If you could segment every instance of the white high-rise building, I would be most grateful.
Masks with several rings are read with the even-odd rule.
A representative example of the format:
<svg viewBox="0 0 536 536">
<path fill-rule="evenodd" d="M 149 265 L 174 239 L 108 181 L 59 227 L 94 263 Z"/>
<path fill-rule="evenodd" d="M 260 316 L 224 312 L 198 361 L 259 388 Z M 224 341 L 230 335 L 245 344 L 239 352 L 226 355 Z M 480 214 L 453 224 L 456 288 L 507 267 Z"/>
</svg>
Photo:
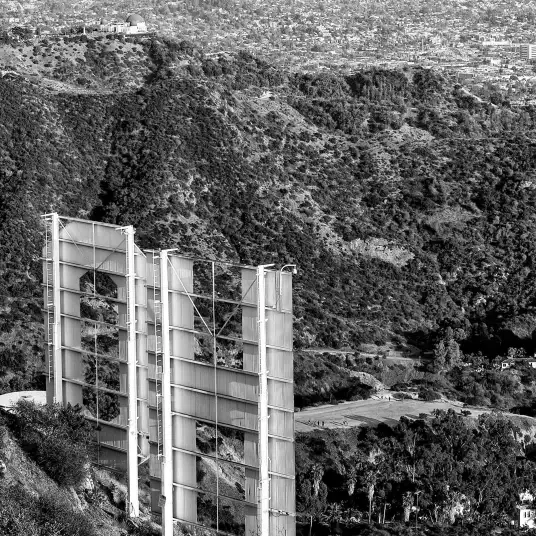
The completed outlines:
<svg viewBox="0 0 536 536">
<path fill-rule="evenodd" d="M 520 47 L 520 55 L 521 59 L 529 60 L 536 59 L 536 44 L 521 44 Z"/>
</svg>

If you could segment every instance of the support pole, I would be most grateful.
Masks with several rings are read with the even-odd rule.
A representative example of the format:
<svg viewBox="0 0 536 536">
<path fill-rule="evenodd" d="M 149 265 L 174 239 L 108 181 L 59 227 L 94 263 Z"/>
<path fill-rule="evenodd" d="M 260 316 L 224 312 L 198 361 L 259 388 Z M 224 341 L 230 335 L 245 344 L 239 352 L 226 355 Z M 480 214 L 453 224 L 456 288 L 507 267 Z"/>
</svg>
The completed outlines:
<svg viewBox="0 0 536 536">
<path fill-rule="evenodd" d="M 61 344 L 62 346 L 61 325 L 61 309 L 60 270 L 59 227 L 59 217 L 57 213 L 52 213 L 51 218 L 52 264 L 53 276 L 53 313 L 54 317 L 53 328 L 53 355 L 48 357 L 53 360 L 53 402 L 63 404 L 63 398 L 62 379 L 63 373 Z"/>
<path fill-rule="evenodd" d="M 160 255 L 160 292 L 162 327 L 162 414 L 163 440 L 163 455 L 161 460 L 162 478 L 162 488 L 161 492 L 162 498 L 162 536 L 173 536 L 173 466 L 172 433 L 171 394 L 171 363 L 169 319 L 168 264 L 168 250 L 161 250 Z"/>
<path fill-rule="evenodd" d="M 137 362 L 136 339 L 136 310 L 135 251 L 134 236 L 135 232 L 132 226 L 126 226 L 122 230 L 126 236 L 126 260 L 127 330 L 128 341 L 127 346 L 128 401 L 128 440 L 127 444 L 128 474 L 128 512 L 130 517 L 139 517 L 138 466 L 138 442 L 137 411 Z"/>
<path fill-rule="evenodd" d="M 266 266 L 258 266 L 257 270 L 258 322 L 258 346 L 259 368 L 259 398 L 258 407 L 259 429 L 259 486 L 258 507 L 258 529 L 259 536 L 269 536 L 269 516 L 270 494 L 268 443 L 268 391 L 266 349 L 266 322 L 265 299 L 265 270 Z"/>
</svg>

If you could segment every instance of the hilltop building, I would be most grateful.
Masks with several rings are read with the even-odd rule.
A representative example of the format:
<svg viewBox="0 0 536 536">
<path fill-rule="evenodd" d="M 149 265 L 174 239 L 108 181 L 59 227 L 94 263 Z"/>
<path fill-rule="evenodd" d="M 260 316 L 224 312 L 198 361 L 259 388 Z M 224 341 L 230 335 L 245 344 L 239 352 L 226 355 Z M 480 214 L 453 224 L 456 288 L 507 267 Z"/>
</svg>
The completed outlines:
<svg viewBox="0 0 536 536">
<path fill-rule="evenodd" d="M 519 502 L 517 506 L 518 513 L 517 520 L 517 526 L 520 528 L 534 528 L 536 525 L 536 510 L 534 507 L 534 496 L 530 492 L 526 491 L 519 495 Z"/>
<path fill-rule="evenodd" d="M 520 47 L 520 55 L 521 59 L 529 60 L 536 59 L 536 45 L 534 44 L 521 44 Z"/>
<path fill-rule="evenodd" d="M 110 33 L 136 34 L 145 33 L 147 32 L 147 27 L 143 18 L 137 14 L 130 14 L 123 23 L 111 22 L 113 23 L 107 23 L 102 19 L 99 30 L 103 32 Z"/>
</svg>

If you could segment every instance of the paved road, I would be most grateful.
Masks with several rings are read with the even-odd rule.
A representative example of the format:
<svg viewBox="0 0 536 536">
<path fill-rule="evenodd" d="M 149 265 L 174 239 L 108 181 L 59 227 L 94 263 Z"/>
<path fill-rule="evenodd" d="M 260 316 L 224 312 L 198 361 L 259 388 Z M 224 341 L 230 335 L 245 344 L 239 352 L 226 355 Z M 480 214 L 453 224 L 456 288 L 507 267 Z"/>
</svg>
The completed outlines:
<svg viewBox="0 0 536 536">
<path fill-rule="evenodd" d="M 417 400 L 404 400 L 368 399 L 364 400 L 343 403 L 335 405 L 328 405 L 309 408 L 295 413 L 295 430 L 301 432 L 306 432 L 318 428 L 337 428 L 370 425 L 376 425 L 382 422 L 389 424 L 394 424 L 404 415 L 416 418 L 422 413 L 430 414 L 434 409 L 453 409 L 458 412 L 467 409 L 475 417 L 487 411 L 483 409 L 463 408 L 463 404 L 458 402 L 437 401 L 429 402 Z"/>
</svg>

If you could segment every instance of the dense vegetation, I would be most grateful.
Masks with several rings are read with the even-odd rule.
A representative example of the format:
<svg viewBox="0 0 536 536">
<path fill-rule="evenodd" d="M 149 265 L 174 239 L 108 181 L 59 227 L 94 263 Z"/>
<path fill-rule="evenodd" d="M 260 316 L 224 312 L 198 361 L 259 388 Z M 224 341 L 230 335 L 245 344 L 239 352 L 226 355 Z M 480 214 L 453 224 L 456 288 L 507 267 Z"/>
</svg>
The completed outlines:
<svg viewBox="0 0 536 536">
<path fill-rule="evenodd" d="M 17 403 L 14 413 L 8 416 L 8 423 L 17 436 L 22 447 L 37 463 L 44 471 L 60 485 L 65 486 L 76 486 L 81 484 L 88 474 L 89 463 L 91 455 L 92 428 L 83 415 L 80 407 L 49 405 L 41 407 L 32 402 L 23 400 Z"/>
<path fill-rule="evenodd" d="M 80 61 L 66 66 L 60 58 L 47 76 L 64 84 L 48 90 L 36 80 L 0 78 L 0 391 L 43 387 L 40 250 L 44 233 L 38 214 L 50 212 L 136 226 L 139 243 L 145 247 L 175 247 L 184 252 L 248 263 L 296 263 L 299 268 L 295 281 L 296 402 L 301 406 L 321 401 L 366 397 L 371 389 L 352 373 L 366 372 L 395 391 L 413 387 L 425 401 L 445 393 L 469 403 L 534 412 L 534 370 L 500 372 L 490 367 L 499 357 L 529 355 L 536 350 L 535 246 L 531 240 L 536 226 L 536 153 L 533 139 L 536 109 L 514 108 L 505 100 L 482 101 L 440 74 L 420 68 L 403 71 L 370 70 L 349 76 L 289 74 L 244 53 L 207 58 L 190 44 L 148 39 L 129 58 L 118 43 L 80 39 L 76 43 Z M 518 429 L 494 414 L 475 422 L 450 414 L 438 414 L 431 420 L 402 421 L 398 427 L 302 436 L 298 440 L 298 496 L 301 512 L 319 522 L 333 521 L 349 527 L 354 520 L 390 519 L 403 524 L 412 514 L 413 500 L 419 495 L 420 521 L 455 527 L 462 522 L 475 526 L 505 525 L 520 491 L 534 488 L 534 470 L 524 451 Z M 71 432 L 51 433 L 63 417 L 44 418 L 25 406 L 19 408 L 21 443 L 52 477 L 64 485 L 78 482 L 85 454 Z M 364 343 L 431 350 L 433 359 L 413 368 L 359 355 Z M 82 303 L 86 318 L 113 314 L 110 308 L 96 312 Z M 349 351 L 338 355 L 305 351 L 317 347 Z M 88 387 L 84 393 L 90 410 L 98 402 Z M 115 410 L 113 396 L 104 401 L 111 419 Z M 107 92 L 118 88 L 117 73 L 126 81 L 122 91 Z M 229 352 L 228 361 L 240 364 L 241 355 Z M 35 520 L 44 505 L 31 503 Z M 87 379 L 96 376 L 88 357 Z M 73 423 L 84 420 L 71 409 Z M 106 382 L 111 364 L 98 380 Z M 113 337 L 101 343 L 112 349 Z M 359 528 L 364 535 L 377 530 Z"/>
<path fill-rule="evenodd" d="M 320 432 L 299 436 L 297 448 L 297 471 L 298 507 L 304 515 L 325 523 L 336 521 L 348 528 L 360 521 L 397 522 L 400 534 L 405 532 L 399 525 L 415 522 L 416 511 L 422 525 L 459 526 L 455 533 L 468 534 L 471 530 L 462 526 L 496 527 L 508 525 L 515 516 L 521 493 L 536 490 L 536 464 L 526 456 L 523 432 L 509 420 L 497 414 L 485 414 L 476 420 L 451 411 L 438 411 L 428 420 L 403 418 L 394 428 L 382 424 L 376 429 L 370 428 Z"/>
<path fill-rule="evenodd" d="M 88 518 L 81 513 L 72 508 L 72 506 L 52 495 L 37 497 L 21 486 L 16 484 L 10 484 L 0 481 L 0 533 L 5 536 L 98 536 L 97 532 Z"/>
<path fill-rule="evenodd" d="M 67 71 L 50 75 L 63 81 L 62 91 L 47 90 L 22 78 L 0 80 L 0 204 L 1 308 L 0 371 L 3 390 L 39 385 L 39 368 L 42 357 L 38 258 L 42 237 L 38 214 L 49 211 L 136 226 L 140 244 L 149 247 L 178 247 L 181 251 L 247 262 L 297 263 L 300 270 L 295 280 L 295 348 L 330 347 L 357 350 L 362 343 L 411 343 L 424 350 L 437 348 L 448 329 L 463 358 L 482 352 L 485 361 L 520 347 L 530 354 L 535 350 L 534 246 L 530 238 L 534 232 L 536 158 L 532 138 L 535 112 L 531 107 L 512 109 L 507 101 L 484 102 L 432 70 L 418 69 L 403 71 L 370 70 L 350 76 L 289 74 L 244 53 L 207 58 L 191 45 L 153 38 L 137 46 L 137 61 L 123 69 L 126 50 L 103 41 L 81 40 L 75 46 L 86 46 L 83 59 Z M 100 79 L 102 90 L 118 64 L 129 89 L 121 92 L 90 91 L 78 78 Z M 331 371 L 333 388 L 346 391 L 344 364 Z M 313 368 L 313 354 L 300 354 L 300 361 Z"/>
</svg>

